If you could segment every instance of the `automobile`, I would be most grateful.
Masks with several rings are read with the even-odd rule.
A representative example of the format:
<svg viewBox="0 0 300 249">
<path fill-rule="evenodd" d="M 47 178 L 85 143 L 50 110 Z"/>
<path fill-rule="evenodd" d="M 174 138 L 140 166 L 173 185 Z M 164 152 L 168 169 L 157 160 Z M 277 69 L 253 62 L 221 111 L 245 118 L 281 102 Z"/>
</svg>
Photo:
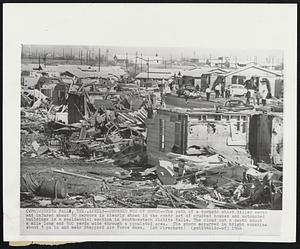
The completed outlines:
<svg viewBox="0 0 300 249">
<path fill-rule="evenodd" d="M 237 96 L 245 96 L 246 92 L 247 94 L 247 90 L 243 85 L 235 84 L 231 84 L 229 88 L 230 94 L 232 97 Z"/>
<path fill-rule="evenodd" d="M 191 91 L 193 92 L 186 91 L 185 95 L 189 97 L 187 98 L 191 98 L 193 99 L 200 98 L 201 97 L 201 93 L 198 91 Z"/>
<path fill-rule="evenodd" d="M 194 87 L 190 85 L 186 85 L 186 86 L 179 88 L 176 93 L 177 93 L 178 97 L 183 96 L 189 95 L 189 93 L 195 91 L 195 87 Z"/>
<path fill-rule="evenodd" d="M 228 100 L 222 105 L 218 105 L 216 108 L 217 112 L 228 111 L 236 111 L 253 110 L 255 106 L 247 104 L 243 101 L 239 99 L 230 99 L 232 100 Z"/>
</svg>

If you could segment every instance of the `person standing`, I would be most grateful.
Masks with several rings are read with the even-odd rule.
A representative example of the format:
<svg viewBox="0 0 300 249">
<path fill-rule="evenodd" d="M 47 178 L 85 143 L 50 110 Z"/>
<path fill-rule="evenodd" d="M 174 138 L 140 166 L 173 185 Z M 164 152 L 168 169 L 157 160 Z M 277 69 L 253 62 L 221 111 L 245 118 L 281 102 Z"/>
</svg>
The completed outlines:
<svg viewBox="0 0 300 249">
<path fill-rule="evenodd" d="M 258 105 L 260 105 L 260 94 L 258 90 L 255 91 L 255 96 L 257 104 Z"/>
<path fill-rule="evenodd" d="M 262 94 L 261 92 L 262 103 L 264 107 L 266 104 L 266 99 L 268 95 L 268 90 L 267 89 L 263 89 Z"/>
<path fill-rule="evenodd" d="M 215 88 L 216 98 L 219 98 L 220 92 L 220 84 L 217 84 Z"/>
<path fill-rule="evenodd" d="M 249 89 L 247 89 L 246 98 L 246 104 L 248 104 L 249 106 L 250 102 L 251 93 Z"/>
<path fill-rule="evenodd" d="M 209 101 L 210 99 L 211 90 L 208 86 L 206 89 L 206 100 Z"/>
<path fill-rule="evenodd" d="M 223 82 L 221 85 L 221 97 L 224 98 L 225 89 L 225 85 Z"/>
<path fill-rule="evenodd" d="M 230 98 L 230 91 L 229 86 L 225 91 L 225 97 L 226 99 Z"/>
<path fill-rule="evenodd" d="M 185 104 L 188 105 L 188 96 L 185 92 L 185 102 L 186 100 Z"/>
</svg>

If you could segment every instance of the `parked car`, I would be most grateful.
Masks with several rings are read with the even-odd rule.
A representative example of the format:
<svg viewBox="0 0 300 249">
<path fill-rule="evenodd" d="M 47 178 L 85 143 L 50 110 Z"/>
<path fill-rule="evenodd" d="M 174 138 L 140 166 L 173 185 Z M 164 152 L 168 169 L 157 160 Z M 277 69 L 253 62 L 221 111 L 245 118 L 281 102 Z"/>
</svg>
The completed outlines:
<svg viewBox="0 0 300 249">
<path fill-rule="evenodd" d="M 254 108 L 254 106 L 247 104 L 243 101 L 239 99 L 230 99 L 232 100 L 228 100 L 222 105 L 217 106 L 217 112 L 228 111 L 238 111 L 249 110 L 253 110 Z"/>
<path fill-rule="evenodd" d="M 230 89 L 230 94 L 232 97 L 237 96 L 243 96 L 247 93 L 247 89 L 242 85 L 236 84 L 232 84 L 231 86 L 230 84 L 229 91 Z"/>
<path fill-rule="evenodd" d="M 186 93 L 185 93 L 188 97 L 189 98 L 195 99 L 201 97 L 201 93 L 198 91 L 191 91 L 193 92 L 186 91 Z"/>
<path fill-rule="evenodd" d="M 186 85 L 186 86 L 179 88 L 176 93 L 177 93 L 178 97 L 182 96 L 189 95 L 189 93 L 195 91 L 195 87 L 190 85 Z"/>
</svg>

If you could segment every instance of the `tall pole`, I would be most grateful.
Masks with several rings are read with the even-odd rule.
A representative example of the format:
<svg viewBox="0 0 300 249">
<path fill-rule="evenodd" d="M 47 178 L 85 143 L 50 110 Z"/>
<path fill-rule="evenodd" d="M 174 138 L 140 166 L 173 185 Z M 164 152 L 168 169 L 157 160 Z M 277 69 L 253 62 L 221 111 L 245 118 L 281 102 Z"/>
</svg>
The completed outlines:
<svg viewBox="0 0 300 249">
<path fill-rule="evenodd" d="M 86 52 L 86 64 L 88 64 L 88 49 Z"/>
<path fill-rule="evenodd" d="M 147 78 L 149 81 L 149 58 L 148 56 L 147 63 Z"/>
<path fill-rule="evenodd" d="M 141 73 L 142 71 L 142 52 L 141 54 Z"/>
<path fill-rule="evenodd" d="M 82 50 L 80 50 L 80 63 L 82 66 Z"/>
<path fill-rule="evenodd" d="M 137 57 L 138 53 L 136 51 L 135 62 L 135 74 L 136 76 L 137 66 Z"/>
<path fill-rule="evenodd" d="M 128 55 L 126 51 L 125 64 L 125 66 L 127 72 L 127 67 Z"/>
<path fill-rule="evenodd" d="M 70 53 L 70 57 L 72 60 L 72 49 L 71 47 Z"/>
<path fill-rule="evenodd" d="M 99 66 L 98 70 L 100 73 L 100 63 L 101 53 L 101 49 L 99 47 L 99 54 L 98 52 L 99 62 Z"/>
</svg>

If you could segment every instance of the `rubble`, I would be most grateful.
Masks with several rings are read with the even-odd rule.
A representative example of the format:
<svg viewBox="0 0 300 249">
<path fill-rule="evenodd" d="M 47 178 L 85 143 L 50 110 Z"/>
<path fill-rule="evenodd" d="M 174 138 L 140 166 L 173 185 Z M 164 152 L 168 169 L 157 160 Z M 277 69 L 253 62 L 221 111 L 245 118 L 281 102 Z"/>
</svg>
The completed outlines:
<svg viewBox="0 0 300 249">
<path fill-rule="evenodd" d="M 225 153 L 220 147 L 203 146 L 192 144 L 186 148 L 185 153 L 164 152 L 164 157 L 157 156 L 160 165 L 153 166 L 147 164 L 147 119 L 152 119 L 156 112 L 156 107 L 147 93 L 140 95 L 138 91 L 115 93 L 98 93 L 94 95 L 81 88 L 73 97 L 74 104 L 54 105 L 50 99 L 37 90 L 22 91 L 21 126 L 21 154 L 22 158 L 21 203 L 22 207 L 78 207 L 175 208 L 183 208 L 274 209 L 281 209 L 282 201 L 282 169 L 272 164 L 260 163 L 248 163 L 252 160 L 246 152 L 235 149 L 236 154 Z M 209 126 L 211 138 L 219 133 L 214 119 Z M 237 141 L 225 140 L 228 146 L 243 146 L 244 142 Z M 196 124 L 195 131 L 201 133 L 202 125 Z M 271 111 L 277 111 L 281 107 L 278 103 Z M 231 126 L 230 134 L 235 135 Z M 102 99 L 96 99 L 101 95 Z M 82 100 L 83 105 L 78 104 Z"/>
</svg>

